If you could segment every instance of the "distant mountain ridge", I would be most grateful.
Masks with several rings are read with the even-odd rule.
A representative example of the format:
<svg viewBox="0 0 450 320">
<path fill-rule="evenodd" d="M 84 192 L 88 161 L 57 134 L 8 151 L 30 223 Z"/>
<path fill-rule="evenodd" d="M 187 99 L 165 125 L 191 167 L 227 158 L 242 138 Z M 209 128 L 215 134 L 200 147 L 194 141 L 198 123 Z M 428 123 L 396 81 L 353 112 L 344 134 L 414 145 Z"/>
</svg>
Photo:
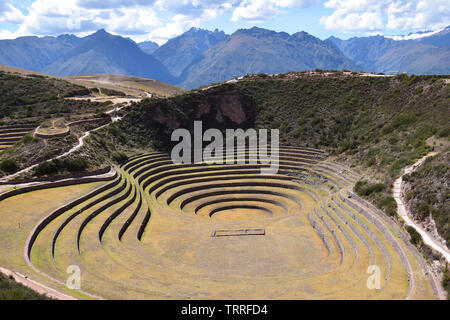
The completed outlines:
<svg viewBox="0 0 450 320">
<path fill-rule="evenodd" d="M 207 50 L 229 37 L 222 31 L 217 30 L 211 31 L 195 28 L 191 28 L 191 29 L 179 36 L 169 40 L 169 41 L 157 49 L 153 54 L 153 56 L 163 63 L 173 75 L 179 77 L 187 67 L 194 62 L 201 60 L 203 58 L 202 54 Z"/>
<path fill-rule="evenodd" d="M 112 35 L 103 30 L 100 30 L 95 33 L 82 39 L 74 48 L 49 65 L 44 68 L 43 72 L 55 75 L 62 76 L 94 74 L 122 74 L 154 79 L 169 83 L 173 83 L 175 80 L 164 65 L 162 64 L 152 56 L 145 53 L 140 49 L 136 43 L 120 36 Z"/>
<path fill-rule="evenodd" d="M 112 35 L 103 30 L 99 30 L 95 33 L 83 38 L 79 38 L 73 35 L 63 35 L 56 37 L 23 37 L 13 40 L 0 40 L 0 64 L 46 73 L 57 76 L 81 75 L 102 73 L 107 74 L 122 74 L 154 79 L 169 83 L 177 82 L 164 65 L 150 55 L 143 52 L 134 41 L 130 39 Z"/>
<path fill-rule="evenodd" d="M 325 40 L 325 42 L 332 43 L 338 47 L 346 56 L 352 60 L 362 69 L 366 71 L 385 73 L 391 71 L 395 71 L 406 72 L 412 74 L 450 74 L 450 27 L 448 27 L 437 33 L 415 39 L 403 40 L 395 40 L 390 37 L 379 36 L 361 37 L 356 37 L 344 40 L 335 37 L 331 37 Z"/>
<path fill-rule="evenodd" d="M 22 37 L 12 40 L 0 40 L 0 64 L 41 72 L 48 65 L 75 47 L 80 43 L 81 39 L 73 35 L 62 35 L 57 37 L 44 37 L 40 38 L 34 36 Z"/>
<path fill-rule="evenodd" d="M 329 69 L 378 72 L 405 71 L 411 74 L 450 74 L 450 26 L 439 32 L 424 32 L 406 36 L 407 40 L 396 40 L 392 37 L 376 36 L 351 38 L 347 40 L 331 37 L 323 41 L 305 32 L 291 34 L 254 27 L 250 29 L 240 29 L 230 35 L 218 30 L 211 31 L 196 28 L 192 28 L 181 35 L 171 39 L 161 46 L 151 41 L 137 43 L 130 39 L 110 34 L 103 30 L 82 38 L 72 35 L 63 35 L 56 37 L 23 37 L 12 40 L 0 40 L 0 64 L 60 76 L 95 74 L 120 74 L 155 79 L 188 89 L 230 79 L 250 73 L 282 73 L 293 71 L 320 69 Z"/>
<path fill-rule="evenodd" d="M 227 80 L 239 75 L 244 75 L 250 73 L 281 73 L 300 70 L 307 70 L 319 68 L 326 69 L 353 69 L 357 66 L 342 54 L 336 47 L 310 35 L 305 32 L 301 32 L 291 35 L 284 32 L 277 32 L 256 27 L 249 29 L 240 29 L 203 53 L 203 57 L 186 68 L 183 72 L 181 79 L 181 86 L 185 88 L 192 88 L 209 83 Z"/>
<path fill-rule="evenodd" d="M 139 48 L 143 51 L 148 54 L 151 54 L 159 48 L 159 46 L 157 43 L 150 41 L 146 41 L 138 43 Z"/>
</svg>

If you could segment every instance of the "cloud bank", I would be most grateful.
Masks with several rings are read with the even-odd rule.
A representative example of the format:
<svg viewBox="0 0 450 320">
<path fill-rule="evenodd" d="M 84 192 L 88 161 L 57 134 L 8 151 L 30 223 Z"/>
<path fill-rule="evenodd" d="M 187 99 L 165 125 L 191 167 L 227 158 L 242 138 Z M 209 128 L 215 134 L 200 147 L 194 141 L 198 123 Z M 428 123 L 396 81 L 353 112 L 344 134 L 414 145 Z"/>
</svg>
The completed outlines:
<svg viewBox="0 0 450 320">
<path fill-rule="evenodd" d="M 102 28 L 110 32 L 130 37 L 137 41 L 152 40 L 161 43 L 193 27 L 200 27 L 203 22 L 221 18 L 225 15 L 231 22 L 252 23 L 259 23 L 272 20 L 285 13 L 296 9 L 300 16 L 302 9 L 312 8 L 320 13 L 317 23 L 329 30 L 345 32 L 381 32 L 387 30 L 418 30 L 442 28 L 450 24 L 450 2 L 446 0 L 321 0 L 159 0 L 35 0 L 23 10 L 23 0 L 0 0 L 0 25 L 16 26 L 0 29 L 0 38 L 13 38 L 26 35 L 55 35 L 70 33 L 82 36 Z"/>
<path fill-rule="evenodd" d="M 325 7 L 333 10 L 332 15 L 320 17 L 320 21 L 327 29 L 347 32 L 358 31 L 410 30 L 418 30 L 429 29 L 434 30 L 445 27 L 450 23 L 450 2 L 446 0 L 342 0 L 329 0 L 324 3 Z"/>
</svg>

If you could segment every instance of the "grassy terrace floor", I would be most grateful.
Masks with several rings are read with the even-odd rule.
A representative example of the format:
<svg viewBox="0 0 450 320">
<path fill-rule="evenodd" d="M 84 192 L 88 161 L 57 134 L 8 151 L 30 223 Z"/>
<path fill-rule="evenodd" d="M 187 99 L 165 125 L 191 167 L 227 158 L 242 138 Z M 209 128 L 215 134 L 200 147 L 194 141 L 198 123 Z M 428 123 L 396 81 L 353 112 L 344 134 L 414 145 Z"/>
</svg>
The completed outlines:
<svg viewBox="0 0 450 320">
<path fill-rule="evenodd" d="M 79 298 L 91 298 L 80 292 L 70 291 L 61 285 L 67 279 L 66 268 L 71 265 L 81 266 L 82 291 L 107 299 L 319 299 L 434 299 L 432 286 L 422 267 L 420 258 L 406 243 L 403 236 L 362 202 L 347 193 L 359 178 L 358 174 L 339 164 L 328 160 L 323 151 L 306 148 L 280 147 L 280 171 L 276 174 L 260 175 L 260 165 L 174 165 L 167 155 L 155 152 L 132 159 L 121 167 L 119 176 L 113 181 L 37 191 L 13 197 L 0 202 L 0 264 L 29 275 L 38 281 Z M 381 269 L 381 288 L 373 291 L 367 287 L 367 270 L 373 264 Z M 42 219 L 61 206 L 101 186 L 101 190 L 68 207 L 41 224 L 39 231 L 32 232 Z M 213 237 L 215 230 L 263 229 L 264 233 L 236 236 Z M 30 232 L 35 240 L 29 243 L 29 260 L 40 273 L 33 272 L 24 259 L 24 247 Z"/>
<path fill-rule="evenodd" d="M 37 126 L 37 124 L 25 124 L 27 125 L 4 126 L 0 126 L 0 152 L 12 146 L 16 143 L 20 141 L 25 135 L 32 132 Z"/>
</svg>

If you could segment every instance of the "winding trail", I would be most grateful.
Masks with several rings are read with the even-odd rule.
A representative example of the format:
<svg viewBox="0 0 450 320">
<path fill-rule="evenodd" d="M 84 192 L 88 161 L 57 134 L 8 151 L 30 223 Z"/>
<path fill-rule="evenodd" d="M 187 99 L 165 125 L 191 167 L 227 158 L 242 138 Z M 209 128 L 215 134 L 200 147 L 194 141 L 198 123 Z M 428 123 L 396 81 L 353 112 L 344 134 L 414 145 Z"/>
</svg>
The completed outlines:
<svg viewBox="0 0 450 320">
<path fill-rule="evenodd" d="M 405 221 L 406 225 L 413 227 L 422 237 L 424 243 L 433 249 L 437 251 L 446 259 L 447 263 L 450 263 L 450 250 L 446 247 L 439 243 L 420 226 L 413 221 L 408 214 L 406 207 L 403 201 L 402 189 L 403 177 L 405 174 L 409 174 L 414 171 L 428 158 L 436 155 L 439 152 L 431 152 L 419 160 L 409 167 L 406 168 L 401 176 L 395 180 L 392 192 L 398 208 L 397 211 L 398 215 Z"/>
<path fill-rule="evenodd" d="M 107 114 L 111 117 L 111 122 L 101 126 L 85 132 L 82 136 L 78 138 L 78 143 L 68 151 L 62 154 L 51 158 L 45 161 L 50 161 L 62 158 L 71 154 L 80 149 L 84 144 L 84 140 L 88 137 L 91 132 L 94 132 L 103 128 L 114 122 L 118 121 L 123 118 L 115 115 L 114 117 L 113 113 L 119 111 L 124 108 L 129 106 L 131 102 L 121 107 L 115 107 L 105 112 Z M 37 163 L 21 170 L 13 174 L 0 178 L 0 182 L 5 182 L 22 174 L 28 172 L 39 165 L 41 163 Z"/>
<path fill-rule="evenodd" d="M 81 148 L 84 144 L 84 139 L 88 137 L 90 133 L 98 130 L 110 124 L 111 123 L 106 124 L 86 132 L 78 139 L 78 144 L 73 147 L 68 151 L 60 155 L 48 159 L 45 161 L 50 161 L 64 157 L 71 154 Z M 0 178 L 0 182 L 7 182 L 7 181 L 31 170 L 39 165 L 41 163 L 37 163 L 33 165 L 32 165 L 21 170 L 13 174 Z"/>
</svg>

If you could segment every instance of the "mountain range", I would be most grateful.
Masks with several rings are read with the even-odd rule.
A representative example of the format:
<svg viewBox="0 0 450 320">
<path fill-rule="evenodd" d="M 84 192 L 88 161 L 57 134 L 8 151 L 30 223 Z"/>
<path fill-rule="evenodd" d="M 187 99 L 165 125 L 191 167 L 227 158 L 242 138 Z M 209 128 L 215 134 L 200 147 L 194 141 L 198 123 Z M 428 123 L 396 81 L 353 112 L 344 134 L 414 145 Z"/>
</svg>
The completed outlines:
<svg viewBox="0 0 450 320">
<path fill-rule="evenodd" d="M 220 42 L 206 50 L 184 69 L 180 81 L 185 88 L 192 88 L 205 84 L 227 80 L 237 76 L 253 73 L 283 73 L 291 71 L 306 70 L 319 68 L 324 69 L 353 69 L 357 66 L 342 54 L 336 47 L 304 32 L 300 32 L 290 35 L 284 32 L 277 32 L 254 27 L 250 29 L 240 29 Z M 163 45 L 155 54 L 162 49 Z"/>
<path fill-rule="evenodd" d="M 414 74 L 450 74 L 450 26 L 439 32 L 425 33 L 399 40 L 383 36 L 356 37 L 345 40 L 334 37 L 322 40 L 304 32 L 298 32 L 292 35 L 254 27 L 250 29 L 240 29 L 230 35 L 218 30 L 210 31 L 196 28 L 192 28 L 181 35 L 171 39 L 161 46 L 151 41 L 137 43 L 130 39 L 110 34 L 103 30 L 82 38 L 72 35 L 63 35 L 56 37 L 22 37 L 12 40 L 0 40 L 0 64 L 61 76 L 92 74 L 122 74 L 155 79 L 189 89 L 216 82 L 227 80 L 250 73 L 281 73 L 293 71 L 320 69 L 329 69 L 378 72 L 385 73 L 393 71 Z"/>
<path fill-rule="evenodd" d="M 392 71 L 406 72 L 410 74 L 450 74 L 450 26 L 440 32 L 431 35 L 409 40 L 395 40 L 391 38 L 381 36 L 361 37 L 362 38 L 355 37 L 347 40 L 343 40 L 333 37 L 326 39 L 325 42 L 332 43 L 338 47 L 346 56 L 357 64 L 361 69 L 366 71 L 386 73 Z"/>
</svg>

